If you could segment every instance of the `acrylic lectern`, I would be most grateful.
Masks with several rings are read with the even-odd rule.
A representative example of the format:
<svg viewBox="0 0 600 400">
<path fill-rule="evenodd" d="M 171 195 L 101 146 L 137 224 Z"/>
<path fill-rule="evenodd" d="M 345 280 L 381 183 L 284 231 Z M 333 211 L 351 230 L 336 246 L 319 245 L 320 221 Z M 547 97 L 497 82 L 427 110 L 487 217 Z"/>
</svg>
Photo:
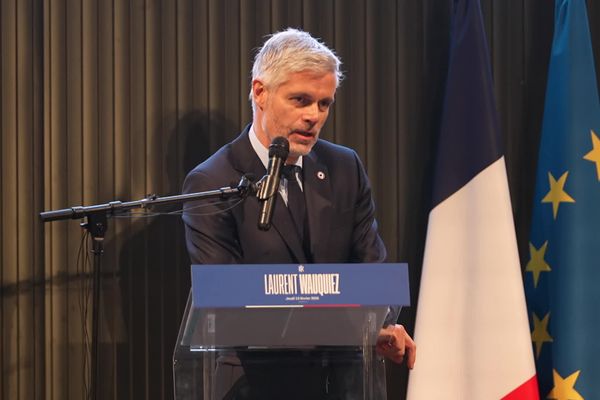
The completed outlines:
<svg viewBox="0 0 600 400">
<path fill-rule="evenodd" d="M 175 400 L 272 400 L 386 399 L 384 362 L 374 351 L 377 337 L 385 326 L 396 322 L 401 307 L 409 304 L 408 271 L 406 264 L 287 264 L 283 265 L 192 265 L 192 288 L 180 328 L 173 357 Z"/>
</svg>

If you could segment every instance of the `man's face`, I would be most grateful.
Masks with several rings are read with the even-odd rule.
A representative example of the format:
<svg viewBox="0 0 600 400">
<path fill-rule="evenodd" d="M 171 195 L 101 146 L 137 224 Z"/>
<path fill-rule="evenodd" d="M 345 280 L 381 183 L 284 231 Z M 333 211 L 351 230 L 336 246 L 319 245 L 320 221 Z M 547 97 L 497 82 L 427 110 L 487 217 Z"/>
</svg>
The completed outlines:
<svg viewBox="0 0 600 400">
<path fill-rule="evenodd" d="M 300 155 L 307 155 L 317 141 L 320 131 L 328 116 L 330 107 L 333 104 L 336 90 L 336 78 L 334 73 L 317 73 L 310 71 L 305 71 L 290 74 L 285 82 L 274 88 L 268 88 L 259 80 L 253 81 L 253 95 L 255 104 L 254 129 L 258 138 L 264 146 L 268 147 L 275 137 L 282 136 L 288 138 L 290 149 L 288 163 L 294 163 Z"/>
</svg>

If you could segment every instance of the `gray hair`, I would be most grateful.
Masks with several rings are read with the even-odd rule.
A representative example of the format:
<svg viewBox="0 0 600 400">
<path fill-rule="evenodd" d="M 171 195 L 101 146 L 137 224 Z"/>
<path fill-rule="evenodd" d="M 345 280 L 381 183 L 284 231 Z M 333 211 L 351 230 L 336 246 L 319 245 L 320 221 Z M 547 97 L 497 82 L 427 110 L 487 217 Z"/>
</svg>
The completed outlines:
<svg viewBox="0 0 600 400">
<path fill-rule="evenodd" d="M 256 55 L 252 70 L 252 81 L 259 78 L 267 87 L 276 87 L 284 82 L 288 74 L 302 71 L 331 72 L 336 75 L 336 88 L 344 78 L 343 73 L 340 69 L 341 61 L 332 50 L 306 32 L 292 28 L 271 35 Z M 252 87 L 249 97 L 252 101 Z"/>
</svg>

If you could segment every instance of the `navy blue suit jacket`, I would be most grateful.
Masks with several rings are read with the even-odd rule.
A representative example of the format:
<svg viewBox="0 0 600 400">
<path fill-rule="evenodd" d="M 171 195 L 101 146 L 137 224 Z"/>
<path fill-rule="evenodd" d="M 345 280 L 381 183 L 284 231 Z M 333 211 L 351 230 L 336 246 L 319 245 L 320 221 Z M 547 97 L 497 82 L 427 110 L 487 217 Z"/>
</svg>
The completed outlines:
<svg viewBox="0 0 600 400">
<path fill-rule="evenodd" d="M 224 264 L 307 263 L 384 262 L 386 257 L 385 247 L 378 233 L 369 181 L 357 154 L 351 149 L 319 139 L 309 154 L 303 158 L 303 188 L 306 200 L 310 241 L 310 254 L 306 254 L 283 199 L 279 196 L 275 205 L 271 230 L 261 231 L 257 226 L 260 205 L 256 197 L 249 197 L 233 208 L 234 200 L 225 203 L 187 202 L 183 218 L 185 223 L 187 248 L 193 264 Z M 223 147 L 189 173 L 184 182 L 183 193 L 191 193 L 215 189 L 237 184 L 243 174 L 253 174 L 257 179 L 266 174 L 266 170 L 250 143 L 248 132 L 249 125 L 235 140 Z"/>
</svg>

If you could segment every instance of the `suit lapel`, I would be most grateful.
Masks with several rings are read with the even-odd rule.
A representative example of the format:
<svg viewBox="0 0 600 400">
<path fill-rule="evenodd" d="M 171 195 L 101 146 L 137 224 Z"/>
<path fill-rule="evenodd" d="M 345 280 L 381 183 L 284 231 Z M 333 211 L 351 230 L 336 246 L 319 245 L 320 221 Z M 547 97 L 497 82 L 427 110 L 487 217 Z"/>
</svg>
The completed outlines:
<svg viewBox="0 0 600 400">
<path fill-rule="evenodd" d="M 242 174 L 251 174 L 255 175 L 253 179 L 257 181 L 266 174 L 266 169 L 251 145 L 248 134 L 250 124 L 244 130 L 240 136 L 231 143 L 231 156 L 230 161 L 236 170 Z M 274 209 L 272 222 L 272 226 L 279 235 L 295 258 L 298 263 L 306 263 L 307 259 L 302 248 L 302 244 L 298 234 L 294 226 L 291 215 L 288 211 L 284 201 L 278 193 L 278 197 Z M 255 201 L 250 202 L 246 201 L 247 205 L 248 215 L 253 215 L 257 222 L 260 209 L 259 202 Z"/>
<path fill-rule="evenodd" d="M 332 192 L 329 173 L 326 165 L 319 161 L 314 149 L 303 159 L 304 179 L 304 187 L 309 227 L 310 245 L 314 260 L 318 262 L 321 254 L 326 251 L 332 216 L 331 207 Z"/>
<path fill-rule="evenodd" d="M 266 169 L 258 156 L 252 147 L 248 134 L 250 126 L 249 124 L 241 134 L 230 144 L 231 148 L 230 156 L 229 156 L 231 165 L 241 174 L 251 174 L 256 175 L 252 178 L 255 180 L 259 180 L 262 176 L 266 174 Z"/>
</svg>

